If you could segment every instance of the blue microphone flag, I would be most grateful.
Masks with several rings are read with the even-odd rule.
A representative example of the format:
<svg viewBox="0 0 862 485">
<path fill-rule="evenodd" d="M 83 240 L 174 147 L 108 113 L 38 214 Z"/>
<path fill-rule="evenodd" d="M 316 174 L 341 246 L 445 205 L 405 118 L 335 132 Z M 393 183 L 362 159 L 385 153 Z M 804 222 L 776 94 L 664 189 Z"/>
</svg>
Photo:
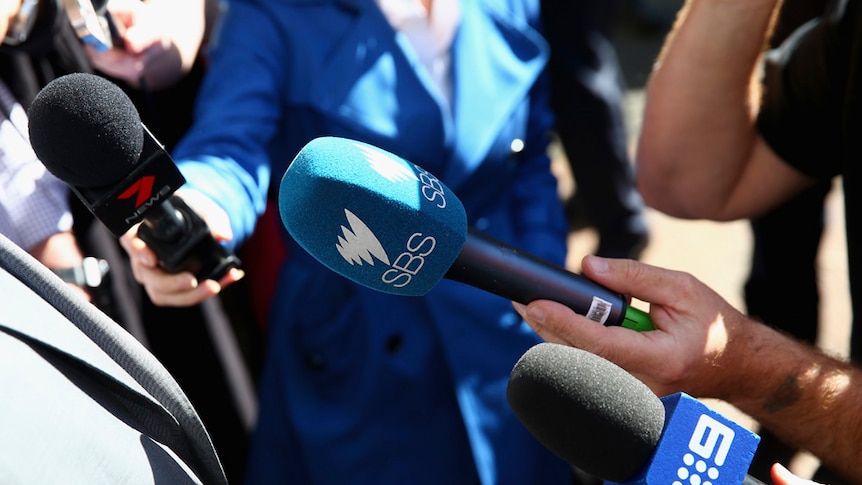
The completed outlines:
<svg viewBox="0 0 862 485">
<path fill-rule="evenodd" d="M 639 473 L 624 484 L 711 485 L 737 485 L 743 483 L 760 440 L 759 436 L 683 392 L 661 398 L 666 410 L 665 427 L 660 441 L 652 457 Z"/>
</svg>

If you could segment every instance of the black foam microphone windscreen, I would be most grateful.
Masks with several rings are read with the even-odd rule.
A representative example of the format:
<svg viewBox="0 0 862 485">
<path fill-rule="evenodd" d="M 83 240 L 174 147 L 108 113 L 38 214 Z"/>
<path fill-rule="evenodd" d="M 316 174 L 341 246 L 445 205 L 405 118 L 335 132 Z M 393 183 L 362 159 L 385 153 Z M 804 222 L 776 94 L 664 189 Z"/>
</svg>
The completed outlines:
<svg viewBox="0 0 862 485">
<path fill-rule="evenodd" d="M 528 350 L 517 362 L 511 374 L 507 390 L 507 401 L 523 423 L 542 444 L 569 463 L 592 475 L 616 482 L 624 481 L 637 473 L 653 454 L 661 438 L 665 417 L 665 407 L 649 388 L 617 365 L 588 352 L 559 344 L 541 343 Z"/>
<path fill-rule="evenodd" d="M 125 93 L 111 82 L 100 77 L 81 73 L 77 73 L 58 78 L 47 85 L 39 92 L 38 99 L 28 111 L 31 143 L 36 154 L 49 171 L 68 184 L 84 188 L 102 187 L 118 182 L 131 172 L 140 159 L 144 142 L 143 126 L 137 109 Z"/>
<path fill-rule="evenodd" d="M 38 93 L 28 111 L 30 140 L 36 154 L 50 172 L 65 182 L 91 212 L 118 238 L 139 223 L 138 235 L 156 254 L 160 266 L 170 272 L 190 271 L 201 279 L 220 279 L 232 268 L 240 264 L 239 259 L 216 241 L 205 220 L 173 192 L 185 183 L 185 179 L 165 149 L 142 123 L 135 105 L 119 86 L 96 74 L 74 73 L 54 79 Z"/>
</svg>

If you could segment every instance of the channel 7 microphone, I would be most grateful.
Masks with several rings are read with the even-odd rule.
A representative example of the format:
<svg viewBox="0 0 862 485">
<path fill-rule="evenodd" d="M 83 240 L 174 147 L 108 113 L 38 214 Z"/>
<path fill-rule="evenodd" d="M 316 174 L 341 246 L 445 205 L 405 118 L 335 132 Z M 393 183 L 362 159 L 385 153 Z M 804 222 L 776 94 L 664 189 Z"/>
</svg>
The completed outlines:
<svg viewBox="0 0 862 485">
<path fill-rule="evenodd" d="M 386 151 L 365 143 L 338 137 L 321 137 L 311 141 L 297 154 L 282 178 L 278 196 L 279 210 L 284 226 L 301 247 L 330 269 L 361 285 L 386 293 L 410 296 L 425 295 L 443 278 L 467 284 L 516 302 L 527 303 L 539 299 L 549 299 L 565 304 L 578 313 L 604 325 L 619 325 L 639 331 L 654 329 L 647 314 L 629 305 L 621 295 L 564 268 L 496 240 L 468 226 L 463 205 L 453 192 L 434 176 L 420 167 Z"/>
<path fill-rule="evenodd" d="M 231 268 L 240 266 L 240 260 L 215 240 L 204 220 L 174 193 L 185 181 L 170 156 L 142 123 L 134 104 L 120 88 L 106 79 L 92 74 L 74 73 L 54 79 L 38 93 L 28 111 L 30 140 L 36 154 L 50 172 L 66 183 L 92 214 L 118 237 L 141 221 L 138 234 L 157 255 L 160 267 L 169 272 L 191 271 L 199 279 L 221 279 Z"/>
<path fill-rule="evenodd" d="M 679 485 L 685 484 L 722 485 L 757 484 L 758 480 L 746 474 L 760 440 L 757 435 L 684 393 L 677 393 L 660 399 L 642 382 L 615 364 L 594 354 L 572 347 L 551 343 L 540 343 L 528 349 L 514 366 L 507 387 L 507 399 L 510 406 L 524 425 L 544 446 L 569 463 L 592 475 L 613 483 Z"/>
</svg>

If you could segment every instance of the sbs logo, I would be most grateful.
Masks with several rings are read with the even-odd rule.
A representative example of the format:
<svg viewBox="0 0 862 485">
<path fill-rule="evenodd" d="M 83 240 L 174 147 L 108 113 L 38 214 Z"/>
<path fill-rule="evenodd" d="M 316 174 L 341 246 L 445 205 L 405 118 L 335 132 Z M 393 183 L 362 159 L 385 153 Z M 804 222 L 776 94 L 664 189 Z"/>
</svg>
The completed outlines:
<svg viewBox="0 0 862 485">
<path fill-rule="evenodd" d="M 338 237 L 336 248 L 341 256 L 352 266 L 357 265 L 361 266 L 365 262 L 371 266 L 375 266 L 375 259 L 390 267 L 380 276 L 383 282 L 397 288 L 401 288 L 408 285 L 424 266 L 425 258 L 431 254 L 437 246 L 434 237 L 415 233 L 408 238 L 405 251 L 401 252 L 392 262 L 379 240 L 365 223 L 349 210 L 345 209 L 345 214 L 350 227 L 341 226 L 342 235 Z"/>
<path fill-rule="evenodd" d="M 447 206 L 442 183 L 433 175 L 417 165 L 413 165 L 418 175 L 402 162 L 390 155 L 382 151 L 363 144 L 353 144 L 364 157 L 370 168 L 391 182 L 396 183 L 411 181 L 418 181 L 421 185 L 421 191 L 425 199 L 441 209 Z"/>
<path fill-rule="evenodd" d="M 345 213 L 350 227 L 341 226 L 343 236 L 338 237 L 336 248 L 341 256 L 351 265 L 357 264 L 361 266 L 363 261 L 372 266 L 374 265 L 374 257 L 389 266 L 390 261 L 382 245 L 367 225 L 349 210 L 345 209 Z"/>
</svg>

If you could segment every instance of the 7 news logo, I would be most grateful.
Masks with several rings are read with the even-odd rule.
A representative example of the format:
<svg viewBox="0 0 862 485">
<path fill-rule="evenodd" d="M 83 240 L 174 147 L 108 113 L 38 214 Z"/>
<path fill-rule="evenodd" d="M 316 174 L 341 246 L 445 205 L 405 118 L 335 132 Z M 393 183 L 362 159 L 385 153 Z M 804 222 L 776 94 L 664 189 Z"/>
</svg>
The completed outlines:
<svg viewBox="0 0 862 485">
<path fill-rule="evenodd" d="M 141 177 L 132 184 L 124 191 L 116 197 L 118 201 L 135 198 L 133 212 L 124 219 L 127 224 L 131 224 L 135 222 L 148 210 L 155 205 L 161 202 L 162 198 L 172 192 L 171 187 L 166 185 L 157 191 L 153 191 L 156 177 L 151 175 L 147 175 Z"/>
<path fill-rule="evenodd" d="M 155 179 L 155 177 L 150 175 L 148 176 L 144 176 L 138 179 L 116 198 L 120 200 L 128 199 L 137 194 L 137 195 L 134 205 L 135 209 L 139 207 L 151 197 Z"/>
</svg>

